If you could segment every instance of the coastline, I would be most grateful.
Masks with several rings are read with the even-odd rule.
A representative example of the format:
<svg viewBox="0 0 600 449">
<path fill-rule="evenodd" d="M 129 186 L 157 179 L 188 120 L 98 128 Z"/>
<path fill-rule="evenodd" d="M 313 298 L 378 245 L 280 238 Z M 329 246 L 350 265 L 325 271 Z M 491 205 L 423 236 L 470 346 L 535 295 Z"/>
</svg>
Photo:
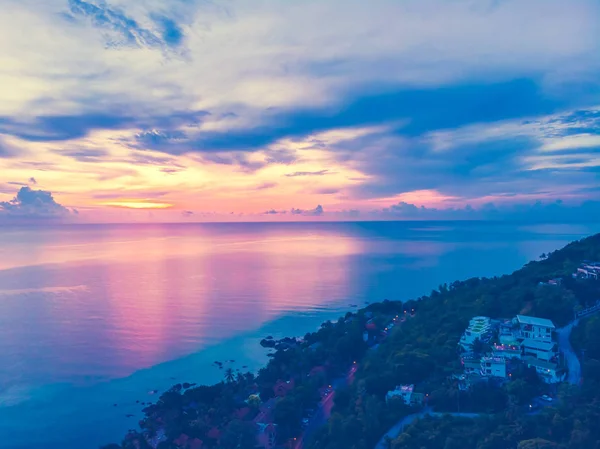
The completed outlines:
<svg viewBox="0 0 600 449">
<path fill-rule="evenodd" d="M 337 318 L 353 308 L 347 306 L 308 312 L 293 313 L 269 322 L 256 329 L 201 349 L 189 355 L 136 371 L 129 376 L 102 382 L 91 386 L 78 387 L 67 384 L 54 384 L 35 389 L 38 393 L 35 397 L 12 406 L 0 407 L 0 434 L 8 436 L 2 439 L 3 449 L 28 449 L 34 445 L 41 447 L 60 447 L 64 449 L 80 449 L 84 435 L 87 447 L 94 448 L 110 442 L 120 441 L 129 429 L 137 429 L 139 419 L 143 418 L 142 405 L 135 402 L 155 402 L 162 392 L 179 382 L 192 382 L 209 385 L 222 381 L 224 370 L 215 365 L 214 361 L 236 360 L 224 366 L 241 369 L 245 365 L 244 371 L 256 372 L 267 364 L 269 349 L 260 346 L 260 340 L 269 334 L 279 339 L 288 336 L 300 336 L 318 329 L 323 322 Z M 31 422 L 38 423 L 35 434 L 31 433 Z M 147 394 L 154 390 L 159 390 L 154 395 Z M 54 417 L 49 422 L 48 416 Z M 78 429 L 74 435 L 73 429 Z"/>
<path fill-rule="evenodd" d="M 223 371 L 213 365 L 215 360 L 236 359 L 236 367 L 249 366 L 243 370 L 255 371 L 265 366 L 268 360 L 265 349 L 260 346 L 260 340 L 269 335 L 279 338 L 290 336 L 300 336 L 317 329 L 325 321 L 338 318 L 348 311 L 356 312 L 357 308 L 350 307 L 350 303 L 355 303 L 359 308 L 364 307 L 366 299 L 346 298 L 309 311 L 291 312 L 264 323 L 256 323 L 259 327 L 203 347 L 188 355 L 138 370 L 125 377 L 117 378 L 87 387 L 77 387 L 67 384 L 53 384 L 31 391 L 36 395 L 32 399 L 12 407 L 0 407 L 0 434 L 4 434 L 1 446 L 6 449 L 24 449 L 34 446 L 66 449 L 88 447 L 92 448 L 111 442 L 119 442 L 128 429 L 138 429 L 138 420 L 143 416 L 142 407 L 134 401 L 155 402 L 162 392 L 179 382 L 192 382 L 209 385 L 223 380 Z M 439 284 L 434 280 L 439 273 L 420 268 L 410 284 L 402 284 L 402 297 L 392 299 L 406 300 L 414 296 L 412 290 L 424 293 Z M 523 253 L 538 254 L 540 245 L 556 247 L 554 239 L 528 240 L 526 250 L 520 252 L 517 258 L 523 258 Z M 384 300 L 384 292 L 376 287 L 369 291 L 368 300 Z M 505 272 L 512 268 L 499 270 L 496 265 L 488 265 L 481 271 L 488 271 L 488 276 Z M 31 433 L 32 423 L 36 423 L 36 433 Z M 149 390 L 160 390 L 154 395 L 148 395 Z M 131 413 L 135 415 L 129 419 L 124 416 Z M 460 263 L 453 266 L 461 268 Z"/>
</svg>

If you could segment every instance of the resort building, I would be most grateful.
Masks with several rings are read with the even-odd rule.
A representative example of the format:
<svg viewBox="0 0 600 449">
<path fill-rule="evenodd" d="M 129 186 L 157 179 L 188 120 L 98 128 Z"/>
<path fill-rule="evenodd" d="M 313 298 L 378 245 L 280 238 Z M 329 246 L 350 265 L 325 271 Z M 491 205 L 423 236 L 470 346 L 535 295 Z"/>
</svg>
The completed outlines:
<svg viewBox="0 0 600 449">
<path fill-rule="evenodd" d="M 494 357 L 482 357 L 480 364 L 480 372 L 481 376 L 486 377 L 490 377 L 507 378 L 506 360 L 504 358 Z"/>
<path fill-rule="evenodd" d="M 564 369 L 560 368 L 558 364 L 553 362 L 546 361 L 537 359 L 533 357 L 524 357 L 524 363 L 529 367 L 535 368 L 537 373 L 544 382 L 550 384 L 558 383 L 564 380 L 565 374 Z"/>
<path fill-rule="evenodd" d="M 551 341 L 542 341 L 531 339 L 525 339 L 521 344 L 522 353 L 524 357 L 532 357 L 544 361 L 551 361 L 556 359 L 557 355 L 556 344 Z"/>
<path fill-rule="evenodd" d="M 459 343 L 465 351 L 471 349 L 475 341 L 475 340 L 486 341 L 491 337 L 492 328 L 491 319 L 488 317 L 479 316 L 471 319 L 467 328 L 461 338 Z"/>
<path fill-rule="evenodd" d="M 547 319 L 520 315 L 516 315 L 515 321 L 519 328 L 519 339 L 531 339 L 541 341 L 545 341 L 552 342 L 552 334 L 555 329 L 555 327 L 552 321 Z"/>
</svg>

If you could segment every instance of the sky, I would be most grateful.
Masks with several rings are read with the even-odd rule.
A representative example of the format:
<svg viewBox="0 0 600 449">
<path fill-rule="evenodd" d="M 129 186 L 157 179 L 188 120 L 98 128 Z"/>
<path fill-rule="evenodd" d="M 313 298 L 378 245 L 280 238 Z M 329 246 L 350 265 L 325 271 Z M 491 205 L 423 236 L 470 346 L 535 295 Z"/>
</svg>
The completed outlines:
<svg viewBox="0 0 600 449">
<path fill-rule="evenodd" d="M 0 220 L 55 219 L 80 222 L 361 219 L 600 217 L 600 3 L 595 0 L 318 0 L 293 1 L 239 0 L 0 0 L 0 115 Z"/>
</svg>

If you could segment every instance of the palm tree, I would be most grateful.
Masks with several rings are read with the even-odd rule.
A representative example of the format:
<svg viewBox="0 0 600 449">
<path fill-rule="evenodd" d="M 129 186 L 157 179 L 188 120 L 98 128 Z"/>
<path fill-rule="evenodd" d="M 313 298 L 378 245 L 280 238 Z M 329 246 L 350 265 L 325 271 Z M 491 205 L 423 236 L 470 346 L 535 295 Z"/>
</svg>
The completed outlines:
<svg viewBox="0 0 600 449">
<path fill-rule="evenodd" d="M 235 378 L 234 372 L 232 368 L 229 368 L 225 370 L 225 380 L 229 383 L 233 382 Z"/>
<path fill-rule="evenodd" d="M 244 384 L 246 380 L 246 378 L 243 373 L 239 372 L 237 372 L 236 379 L 237 383 L 240 384 Z"/>
</svg>

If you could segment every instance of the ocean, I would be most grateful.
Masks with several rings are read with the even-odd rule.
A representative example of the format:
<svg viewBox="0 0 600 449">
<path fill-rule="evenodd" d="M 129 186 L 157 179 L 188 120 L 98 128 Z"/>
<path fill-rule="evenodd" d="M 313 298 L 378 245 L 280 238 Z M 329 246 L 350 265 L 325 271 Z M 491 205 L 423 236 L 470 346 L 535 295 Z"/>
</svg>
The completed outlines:
<svg viewBox="0 0 600 449">
<path fill-rule="evenodd" d="M 318 328 L 319 324 L 374 301 L 411 299 L 426 294 L 443 283 L 478 276 L 494 276 L 514 271 L 533 258 L 600 230 L 600 225 L 531 225 L 511 223 L 453 222 L 363 222 L 355 223 L 269 223 L 130 225 L 75 225 L 36 227 L 0 227 L 0 449 L 48 448 L 85 449 L 120 440 L 127 430 L 137 428 L 144 402 L 155 401 L 160 393 L 177 382 L 215 383 L 222 379 L 224 370 L 213 362 L 220 361 L 225 368 L 255 371 L 269 360 L 259 342 L 263 337 L 301 336 Z"/>
</svg>

